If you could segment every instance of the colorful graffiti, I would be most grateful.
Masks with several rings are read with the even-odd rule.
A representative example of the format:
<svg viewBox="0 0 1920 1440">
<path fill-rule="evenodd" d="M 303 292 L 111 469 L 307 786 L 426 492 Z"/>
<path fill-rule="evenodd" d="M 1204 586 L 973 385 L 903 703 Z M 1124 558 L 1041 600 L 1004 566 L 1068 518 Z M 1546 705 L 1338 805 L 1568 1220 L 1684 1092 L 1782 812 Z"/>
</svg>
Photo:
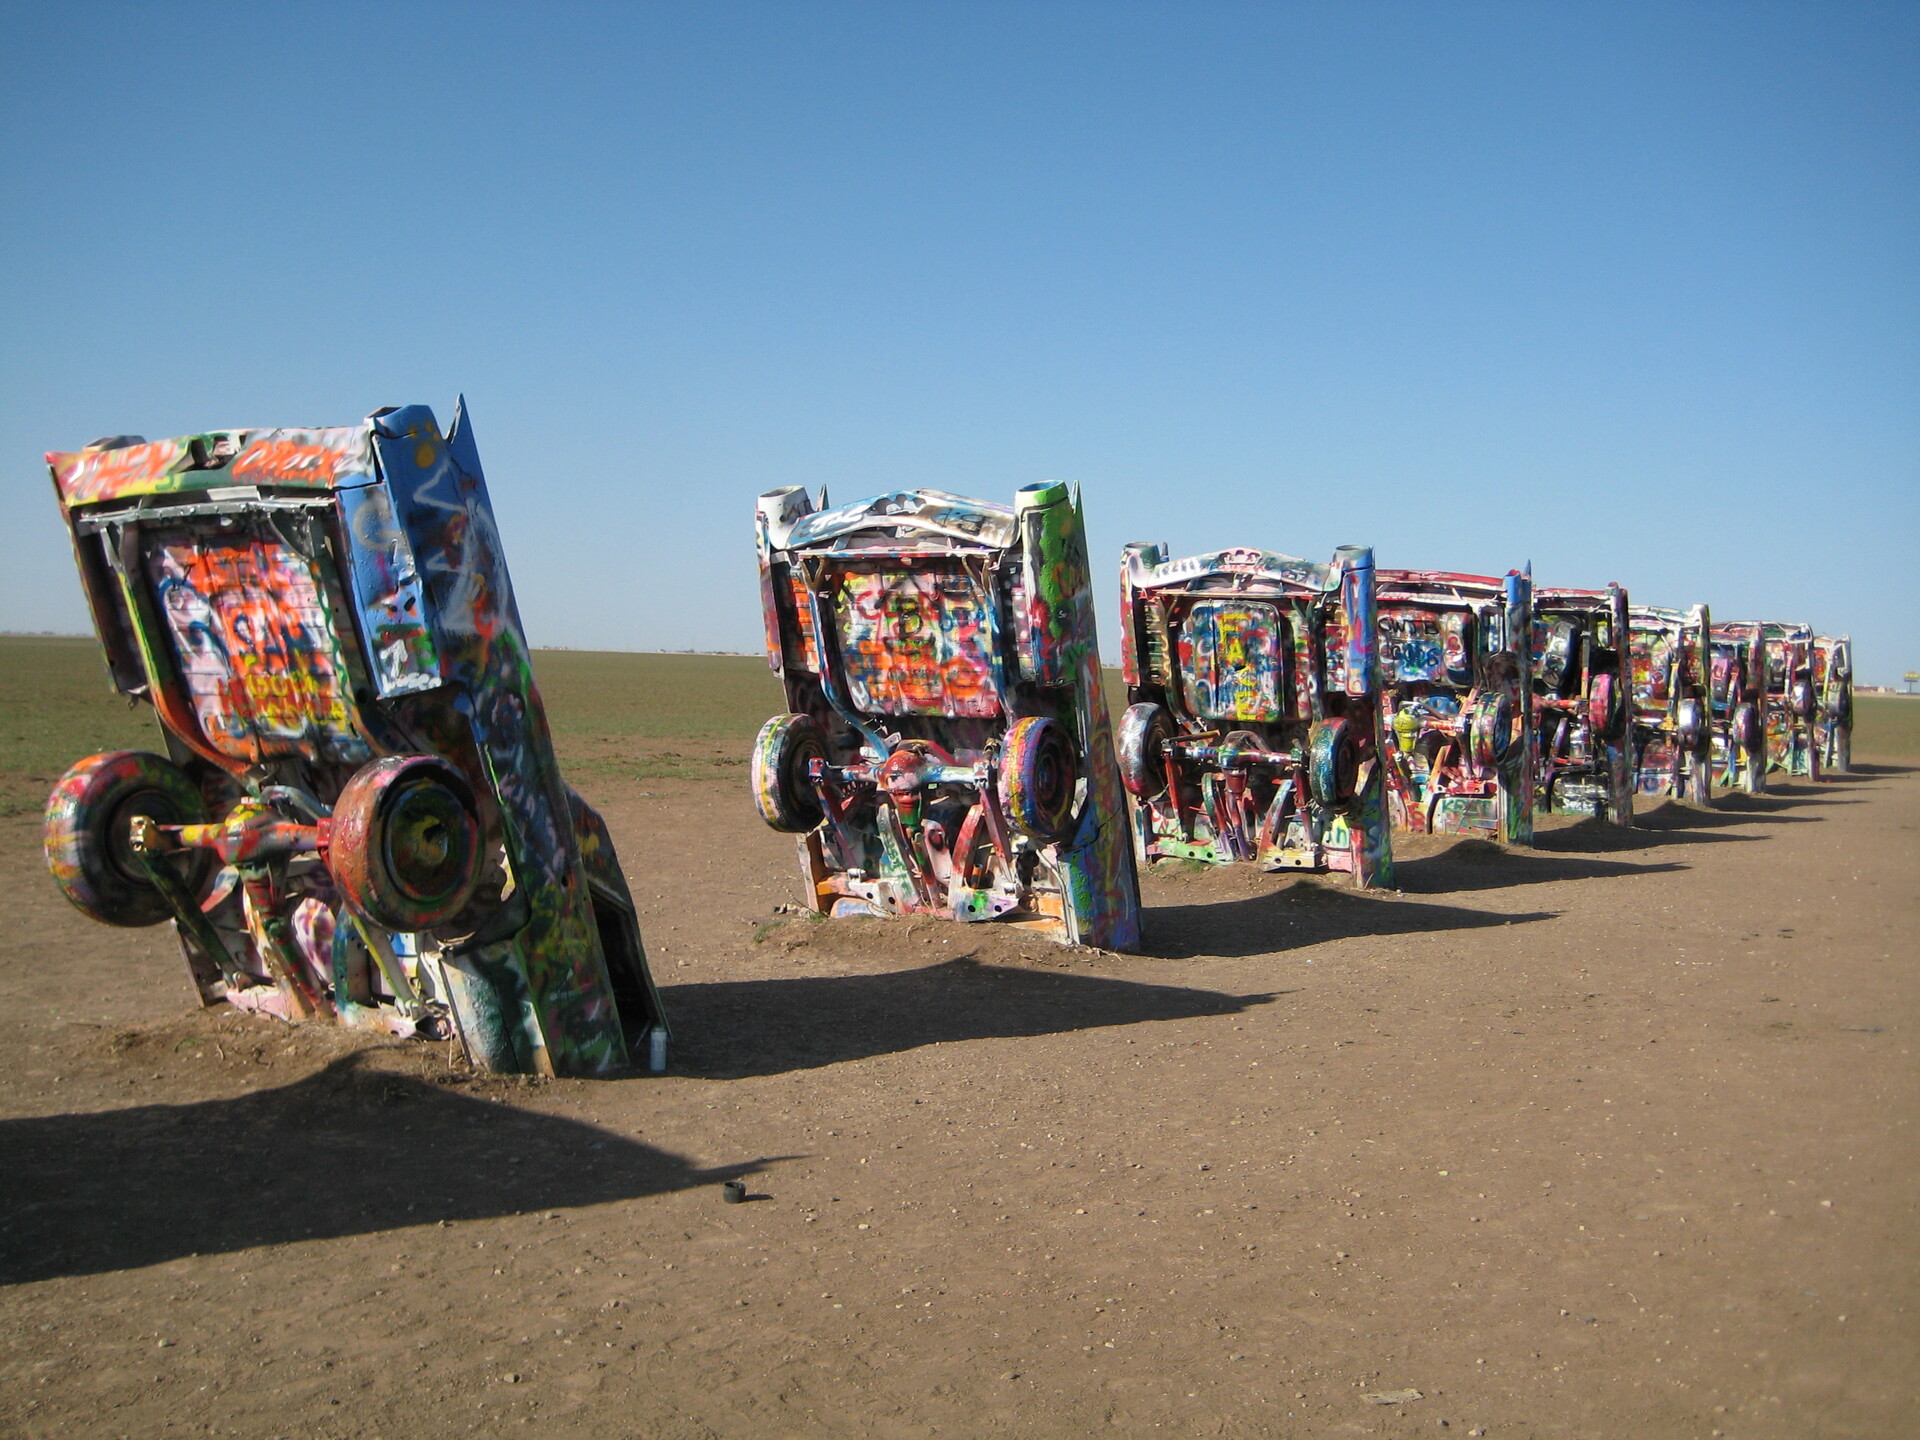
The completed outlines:
<svg viewBox="0 0 1920 1440">
<path fill-rule="evenodd" d="M 1714 784 L 1755 794 L 1765 790 L 1768 767 L 1765 728 L 1765 644 L 1761 626 L 1746 622 L 1714 625 L 1711 631 L 1709 689 L 1712 731 L 1712 772 Z"/>
<path fill-rule="evenodd" d="M 1461 833 L 1523 845 L 1532 842 L 1539 739 L 1534 722 L 1532 585 L 1529 575 L 1516 571 L 1503 578 L 1414 571 L 1379 571 L 1376 582 L 1380 632 L 1386 779 L 1394 826 L 1413 833 Z"/>
<path fill-rule="evenodd" d="M 962 571 L 921 568 L 903 572 L 853 572 L 842 577 L 835 613 L 848 693 L 856 709 L 882 715 L 932 715 L 991 718 L 1001 710 L 993 664 L 994 635 L 990 617 L 990 598 Z"/>
<path fill-rule="evenodd" d="M 1603 590 L 1537 589 L 1534 596 L 1533 675 L 1538 764 L 1537 802 L 1541 811 L 1594 817 L 1623 826 L 1632 824 L 1633 760 L 1630 730 L 1631 657 L 1628 596 L 1618 584 Z"/>
<path fill-rule="evenodd" d="M 270 755 L 295 755 L 310 747 L 331 759 L 359 763 L 372 755 L 358 734 L 331 643 L 330 628 L 311 565 L 271 533 L 228 539 L 176 529 L 149 532 L 146 579 L 169 632 L 176 664 L 206 742 L 224 754 L 254 764 Z"/>
<path fill-rule="evenodd" d="M 796 835 L 807 902 L 816 912 L 845 916 L 914 913 L 1032 925 L 1067 943 L 1131 949 L 1140 937 L 1137 886 L 1100 680 L 1082 517 L 1066 486 L 1025 486 L 1011 509 L 926 490 L 888 495 L 836 510 L 816 509 L 804 492 L 788 489 L 760 497 L 756 526 L 769 661 L 783 679 L 790 711 L 764 726 L 751 758 L 754 800 L 770 826 Z"/>
<path fill-rule="evenodd" d="M 1205 719 L 1249 722 L 1274 721 L 1282 715 L 1282 694 L 1286 684 L 1284 669 L 1284 631 L 1276 606 L 1267 602 L 1236 600 L 1198 600 L 1188 610 L 1179 627 L 1178 654 L 1197 714 Z"/>
<path fill-rule="evenodd" d="M 1821 756 L 1816 734 L 1819 709 L 1814 677 L 1815 639 L 1811 625 L 1786 622 L 1763 622 L 1758 626 L 1765 649 L 1765 689 L 1767 750 L 1770 769 L 1819 781 Z"/>
<path fill-rule="evenodd" d="M 1706 606 L 1696 606 L 1686 612 L 1637 605 L 1629 611 L 1632 718 L 1631 726 L 1636 794 L 1682 798 L 1701 804 L 1709 803 L 1713 769 L 1713 727 L 1711 719 L 1711 616 Z"/>
<path fill-rule="evenodd" d="M 1816 703 L 1816 757 L 1822 774 L 1845 774 L 1851 770 L 1851 738 L 1853 714 L 1853 682 L 1851 641 L 1849 636 L 1817 636 L 1814 641 L 1813 683 Z"/>
<path fill-rule="evenodd" d="M 1175 560 L 1158 544 L 1135 543 L 1122 552 L 1123 675 L 1130 699 L 1119 737 L 1120 774 L 1133 799 L 1135 849 L 1142 863 L 1184 860 L 1347 872 L 1363 888 L 1392 885 L 1392 859 L 1384 807 L 1377 655 L 1370 549 L 1345 546 L 1328 567 L 1245 547 Z"/>
<path fill-rule="evenodd" d="M 426 407 L 378 412 L 359 428 L 215 432 L 166 442 L 116 441 L 48 459 L 116 685 L 144 698 L 190 758 L 183 764 L 150 755 L 92 757 L 70 772 L 50 802 L 46 852 L 56 880 L 78 907 L 112 924 L 173 923 L 202 999 L 296 1019 L 327 1018 L 409 1034 L 452 1035 L 486 1068 L 593 1074 L 627 1063 L 630 1042 L 663 1056 L 666 1025 L 604 824 L 560 780 L 464 404 L 444 437 Z M 103 831 L 133 816 L 131 837 Z M 219 796 L 212 820 L 192 808 Z"/>
</svg>

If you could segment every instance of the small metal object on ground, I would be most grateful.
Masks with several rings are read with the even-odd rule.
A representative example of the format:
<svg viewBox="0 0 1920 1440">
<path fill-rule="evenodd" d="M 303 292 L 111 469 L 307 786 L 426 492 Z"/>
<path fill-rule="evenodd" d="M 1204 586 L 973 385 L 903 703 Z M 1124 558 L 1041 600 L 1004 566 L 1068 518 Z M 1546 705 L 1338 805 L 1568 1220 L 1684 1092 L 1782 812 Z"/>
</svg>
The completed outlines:
<svg viewBox="0 0 1920 1440">
<path fill-rule="evenodd" d="M 736 1204 L 745 1202 L 747 1198 L 747 1187 L 743 1181 L 735 1180 L 723 1182 L 722 1189 L 723 1203 Z"/>
</svg>

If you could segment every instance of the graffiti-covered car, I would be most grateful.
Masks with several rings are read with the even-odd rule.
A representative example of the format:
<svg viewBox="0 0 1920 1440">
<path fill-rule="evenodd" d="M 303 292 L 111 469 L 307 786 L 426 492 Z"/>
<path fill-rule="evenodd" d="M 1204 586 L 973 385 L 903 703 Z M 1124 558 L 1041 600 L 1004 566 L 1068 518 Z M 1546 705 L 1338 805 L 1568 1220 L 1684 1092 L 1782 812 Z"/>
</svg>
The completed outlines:
<svg viewBox="0 0 1920 1440">
<path fill-rule="evenodd" d="M 153 442 L 124 436 L 47 457 L 113 687 L 152 706 L 167 753 L 108 752 L 79 761 L 58 784 L 48 805 L 44 848 L 57 883 L 79 910 L 111 926 L 173 925 L 201 1000 L 294 1020 L 329 1019 L 407 1034 L 457 1037 L 476 1065 L 504 1071 L 595 1074 L 627 1064 L 635 1049 L 663 1065 L 667 1032 L 625 881 L 604 822 L 560 777 L 471 427 L 462 403 L 447 434 L 424 405 L 378 411 L 357 427 L 218 431 Z"/>
<path fill-rule="evenodd" d="M 1760 624 L 1746 622 L 1714 623 L 1711 635 L 1710 711 L 1713 783 L 1757 795 L 1765 789 L 1768 766 L 1765 725 L 1765 644 Z"/>
<path fill-rule="evenodd" d="M 1254 549 L 1233 549 L 1172 561 L 1161 544 L 1127 545 L 1121 562 L 1122 666 L 1129 704 L 1120 726 L 1118 750 L 1122 781 L 1133 796 L 1137 854 L 1144 860 L 1252 861 L 1271 869 L 1345 870 L 1362 887 L 1390 887 L 1392 867 L 1380 753 L 1380 698 L 1374 646 L 1372 551 L 1344 546 L 1328 566 Z"/>
<path fill-rule="evenodd" d="M 1821 779 L 1821 758 L 1815 736 L 1819 710 L 1814 678 L 1815 650 L 1813 629 L 1809 624 L 1789 622 L 1761 622 L 1759 626 L 1765 648 L 1766 739 L 1769 767 L 1791 776 Z"/>
<path fill-rule="evenodd" d="M 1853 710 L 1851 643 L 1849 636 L 1817 636 L 1814 642 L 1812 678 L 1816 704 L 1815 735 L 1815 756 L 1823 772 L 1845 774 L 1851 769 L 1850 751 Z"/>
<path fill-rule="evenodd" d="M 1135 863 L 1103 692 L 1080 500 L 1060 483 L 1023 486 L 1012 508 L 923 489 L 894 493 L 837 509 L 817 508 L 802 489 L 785 488 L 760 496 L 755 517 L 769 662 L 783 681 L 787 710 L 764 725 L 751 758 L 752 793 L 767 825 L 797 836 L 805 904 L 817 913 L 844 917 L 914 914 L 1028 925 L 1065 943 L 1126 950 L 1138 943 L 1140 916 Z"/>
<path fill-rule="evenodd" d="M 1382 569 L 1376 583 L 1380 675 L 1384 698 L 1389 807 L 1395 826 L 1416 833 L 1461 834 L 1525 845 L 1533 841 L 1536 733 L 1532 720 L 1532 589 L 1530 575 L 1517 571 L 1498 577 Z"/>
<path fill-rule="evenodd" d="M 1633 765 L 1629 733 L 1628 598 L 1623 588 L 1614 583 L 1603 590 L 1535 589 L 1533 603 L 1533 683 L 1538 756 L 1537 799 L 1541 811 L 1601 818 L 1626 827 L 1632 823 Z"/>
<path fill-rule="evenodd" d="M 1635 606 L 1630 616 L 1635 782 L 1637 794 L 1683 798 L 1703 805 L 1711 802 L 1712 744 L 1709 647 L 1712 624 L 1708 607 L 1698 605 L 1686 612 L 1656 607 Z"/>
</svg>

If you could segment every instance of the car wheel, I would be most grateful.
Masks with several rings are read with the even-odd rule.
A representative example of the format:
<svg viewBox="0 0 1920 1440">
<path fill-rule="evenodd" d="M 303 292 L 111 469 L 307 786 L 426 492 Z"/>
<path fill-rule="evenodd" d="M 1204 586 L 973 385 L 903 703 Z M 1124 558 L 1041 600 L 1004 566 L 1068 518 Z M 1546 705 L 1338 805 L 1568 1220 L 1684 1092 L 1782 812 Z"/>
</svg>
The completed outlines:
<svg viewBox="0 0 1920 1440">
<path fill-rule="evenodd" d="M 1316 722 L 1312 727 L 1309 738 L 1308 784 L 1312 800 L 1324 809 L 1343 810 L 1350 804 L 1356 792 L 1359 765 L 1358 742 L 1350 722 L 1344 718 L 1332 718 Z"/>
<path fill-rule="evenodd" d="M 131 825 L 137 816 L 165 825 L 204 824 L 208 818 L 204 797 L 187 773 L 171 760 L 150 753 L 123 751 L 98 754 L 78 762 L 60 780 L 50 796 L 45 813 L 44 846 L 48 866 L 63 893 L 77 908 L 100 922 L 121 927 L 151 926 L 172 917 L 172 910 L 131 846 Z M 189 894 L 200 895 L 212 875 L 216 859 L 212 851 L 192 848 L 163 861 L 177 869 Z"/>
<path fill-rule="evenodd" d="M 1120 722 L 1117 748 L 1121 777 L 1128 791 L 1140 800 L 1151 800 L 1167 788 L 1167 777 L 1162 747 L 1176 736 L 1175 722 L 1165 707 L 1154 703 L 1138 703 L 1128 707 Z"/>
<path fill-rule="evenodd" d="M 326 862 L 346 904 L 363 919 L 386 930 L 405 933 L 427 930 L 456 918 L 473 898 L 486 864 L 483 828 L 470 785 L 454 765 L 433 755 L 383 757 L 362 768 L 347 783 L 333 808 Z"/>
<path fill-rule="evenodd" d="M 758 734 L 751 762 L 750 781 L 758 814 L 770 828 L 784 833 L 803 834 L 817 827 L 825 814 L 808 772 L 811 760 L 828 758 L 825 734 L 816 720 L 808 714 L 786 714 L 769 719 Z"/>
<path fill-rule="evenodd" d="M 1002 749 L 999 778 L 1000 799 L 1010 820 L 1024 833 L 1043 843 L 1057 843 L 1069 837 L 1075 828 L 1080 772 L 1078 751 L 1065 727 L 1056 719 L 1029 716 L 1018 719 L 1008 731 Z"/>
</svg>

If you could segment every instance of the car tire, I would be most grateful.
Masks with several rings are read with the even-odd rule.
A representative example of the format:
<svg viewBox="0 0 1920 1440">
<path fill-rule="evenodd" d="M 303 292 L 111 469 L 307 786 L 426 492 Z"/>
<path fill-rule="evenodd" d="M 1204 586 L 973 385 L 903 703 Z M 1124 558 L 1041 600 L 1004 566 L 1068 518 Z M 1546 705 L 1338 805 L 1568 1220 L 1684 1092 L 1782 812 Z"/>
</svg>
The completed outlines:
<svg viewBox="0 0 1920 1440">
<path fill-rule="evenodd" d="M 1312 800 L 1323 809 L 1341 811 L 1351 804 L 1357 789 L 1359 765 L 1359 746 L 1353 727 L 1347 719 L 1337 717 L 1316 722 L 1311 728 L 1308 749 L 1308 787 Z"/>
<path fill-rule="evenodd" d="M 449 762 L 435 755 L 385 756 L 361 768 L 341 791 L 330 822 L 326 864 L 346 904 L 361 918 L 390 932 L 408 933 L 429 930 L 455 919 L 471 902 L 487 865 L 484 830 L 472 790 L 464 776 Z"/>
<path fill-rule="evenodd" d="M 1000 800 L 1009 819 L 1021 832 L 1042 843 L 1058 843 L 1068 838 L 1077 826 L 1081 771 L 1077 748 L 1065 726 L 1052 718 L 1027 716 L 1013 722 L 1003 742 L 998 779 Z"/>
<path fill-rule="evenodd" d="M 122 751 L 92 755 L 70 768 L 52 791 L 45 811 L 44 848 L 49 869 L 66 898 L 86 915 L 105 924 L 129 928 L 155 925 L 172 917 L 173 911 L 131 847 L 131 821 L 142 815 L 162 825 L 200 824 L 208 820 L 205 798 L 188 774 L 170 759 L 144 752 Z M 213 852 L 196 847 L 166 860 L 180 872 L 188 894 L 204 892 L 217 862 Z"/>
<path fill-rule="evenodd" d="M 1128 707 L 1121 719 L 1117 741 L 1118 760 L 1122 781 L 1128 791 L 1140 800 L 1151 800 L 1166 790 L 1168 781 L 1163 753 L 1163 745 L 1176 737 L 1177 729 L 1173 718 L 1164 706 L 1154 703 L 1138 703 Z"/>
<path fill-rule="evenodd" d="M 810 714 L 791 713 L 770 718 L 763 726 L 756 740 L 750 768 L 750 782 L 757 811 L 768 826 L 781 833 L 804 834 L 819 826 L 825 814 L 808 772 L 811 760 L 828 758 L 825 731 Z"/>
</svg>

